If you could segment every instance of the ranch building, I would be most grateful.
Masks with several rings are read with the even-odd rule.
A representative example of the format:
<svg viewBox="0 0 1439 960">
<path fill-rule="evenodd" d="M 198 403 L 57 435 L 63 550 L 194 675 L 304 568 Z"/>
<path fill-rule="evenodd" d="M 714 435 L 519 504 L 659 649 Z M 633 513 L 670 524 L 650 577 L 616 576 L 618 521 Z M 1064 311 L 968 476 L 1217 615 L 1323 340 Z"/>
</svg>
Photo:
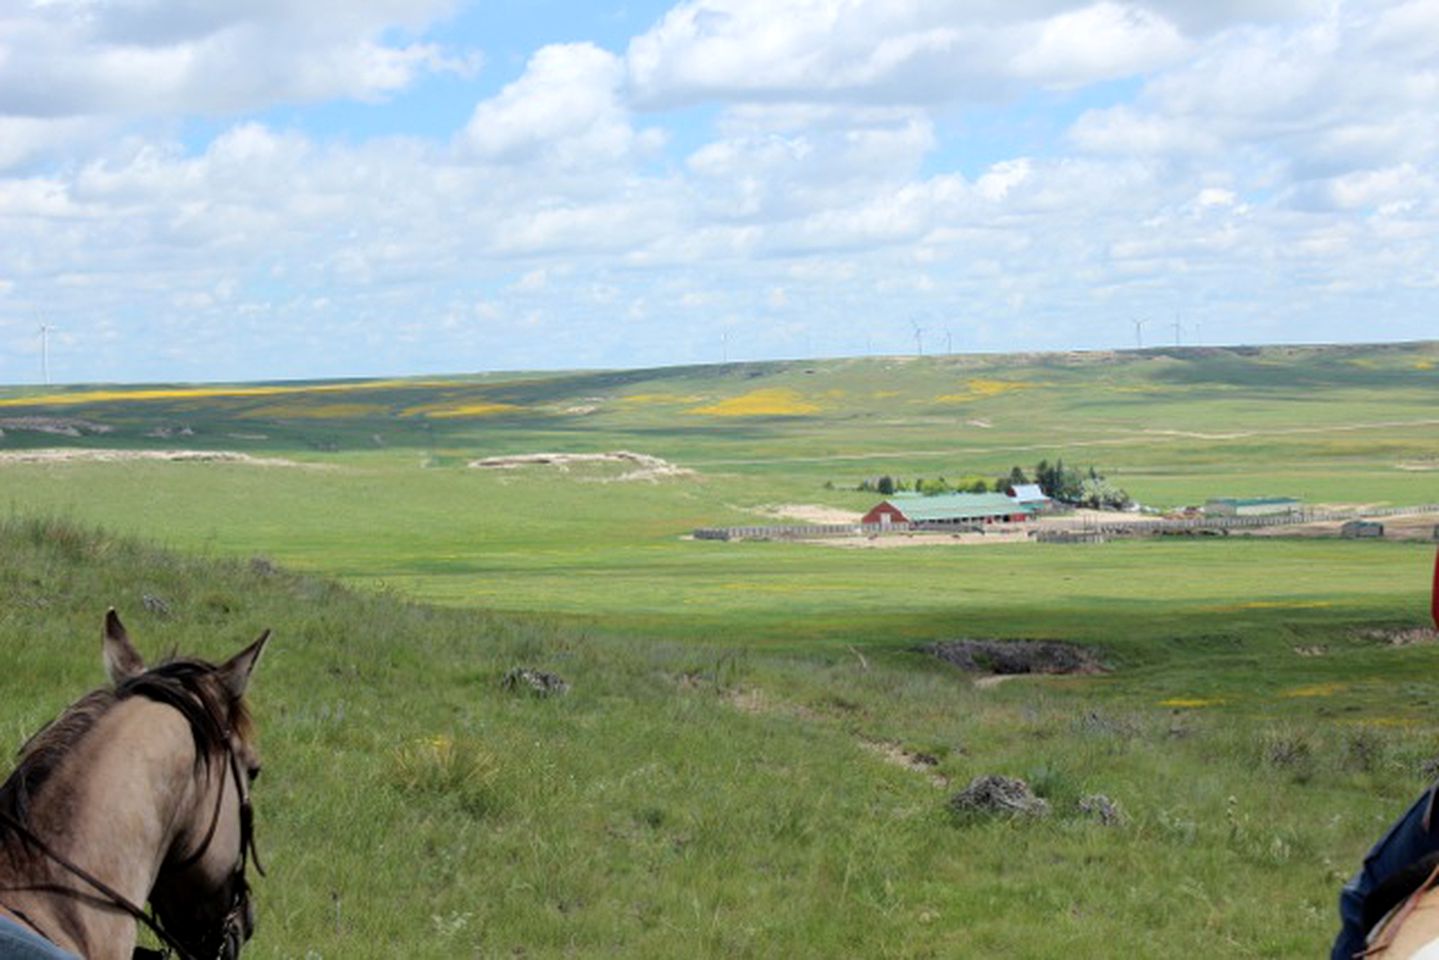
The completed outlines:
<svg viewBox="0 0 1439 960">
<path fill-rule="evenodd" d="M 1283 497 L 1264 497 L 1260 498 L 1215 498 L 1207 501 L 1204 508 L 1205 515 L 1210 516 L 1235 517 L 1287 515 L 1301 513 L 1302 505 L 1298 499 Z"/>
<path fill-rule="evenodd" d="M 1020 484 L 1013 487 L 1011 497 L 1014 501 L 1022 506 L 1032 506 L 1038 511 L 1043 511 L 1049 509 L 1054 505 L 1051 498 L 1044 494 L 1039 484 Z"/>
<path fill-rule="evenodd" d="M 862 518 L 862 523 L 885 525 L 902 523 L 923 524 L 968 524 L 1027 521 L 1035 514 L 1035 506 L 1018 503 L 1004 494 L 983 494 L 954 493 L 930 496 L 915 494 L 897 494 L 875 506 Z"/>
</svg>

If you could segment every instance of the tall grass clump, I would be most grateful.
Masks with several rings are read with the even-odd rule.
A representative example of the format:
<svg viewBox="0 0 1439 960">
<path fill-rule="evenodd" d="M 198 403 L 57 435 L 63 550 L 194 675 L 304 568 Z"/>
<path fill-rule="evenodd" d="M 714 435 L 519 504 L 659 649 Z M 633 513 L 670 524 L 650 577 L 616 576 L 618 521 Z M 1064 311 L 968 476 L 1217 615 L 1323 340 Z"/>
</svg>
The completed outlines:
<svg viewBox="0 0 1439 960">
<path fill-rule="evenodd" d="M 388 780 L 391 786 L 411 798 L 434 799 L 454 803 L 471 816 L 484 817 L 502 810 L 503 797 L 499 787 L 499 762 L 493 754 L 471 741 L 440 734 L 415 739 L 391 751 Z"/>
</svg>

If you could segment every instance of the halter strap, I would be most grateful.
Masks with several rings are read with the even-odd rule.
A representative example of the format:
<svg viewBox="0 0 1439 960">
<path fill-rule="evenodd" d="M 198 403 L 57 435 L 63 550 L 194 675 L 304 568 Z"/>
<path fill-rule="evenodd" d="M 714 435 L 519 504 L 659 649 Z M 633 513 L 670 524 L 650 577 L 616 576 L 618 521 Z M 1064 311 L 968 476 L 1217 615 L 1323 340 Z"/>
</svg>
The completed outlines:
<svg viewBox="0 0 1439 960">
<path fill-rule="evenodd" d="M 239 868 L 242 872 L 247 860 L 253 860 L 258 873 L 262 876 L 267 875 L 260 861 L 254 838 L 253 825 L 253 808 L 248 795 L 240 787 L 240 773 L 236 756 L 233 748 L 227 742 L 227 770 L 222 770 L 222 778 L 210 824 L 204 838 L 194 852 L 178 863 L 177 868 L 183 869 L 194 865 L 208 849 L 216 831 L 222 807 L 227 772 L 233 774 L 240 803 L 239 814 L 241 835 L 240 840 L 240 859 Z"/>
<path fill-rule="evenodd" d="M 204 838 L 196 850 L 176 866 L 181 869 L 188 868 L 197 862 L 208 849 L 216 831 L 223 803 L 226 780 L 230 767 L 233 763 L 233 750 L 227 746 L 227 754 L 232 762 L 224 767 L 221 772 L 221 780 L 216 795 L 216 800 L 210 824 Z M 239 789 L 239 783 L 237 778 L 237 792 Z"/>
</svg>

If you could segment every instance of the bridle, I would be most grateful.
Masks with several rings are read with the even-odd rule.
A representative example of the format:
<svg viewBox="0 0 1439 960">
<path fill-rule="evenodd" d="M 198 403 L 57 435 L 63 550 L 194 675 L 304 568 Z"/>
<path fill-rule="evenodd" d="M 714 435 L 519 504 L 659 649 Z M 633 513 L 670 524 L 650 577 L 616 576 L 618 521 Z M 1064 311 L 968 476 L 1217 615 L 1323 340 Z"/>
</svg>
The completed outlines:
<svg viewBox="0 0 1439 960">
<path fill-rule="evenodd" d="M 204 838 L 196 850 L 175 865 L 176 870 L 184 870 L 198 862 L 208 850 L 216 832 L 224 800 L 226 775 L 233 776 L 239 801 L 239 857 L 229 879 L 233 893 L 228 909 L 219 922 L 202 940 L 198 960 L 236 960 L 247 938 L 251 910 L 246 868 L 251 860 L 260 876 L 266 875 L 255 844 L 253 808 L 249 791 L 242 787 L 242 774 L 231 736 L 225 736 L 227 762 L 221 773 L 221 781 L 210 823 Z M 176 946 L 168 935 L 163 939 L 173 950 Z M 191 952 L 181 953 L 182 958 L 193 956 Z"/>
<path fill-rule="evenodd" d="M 258 874 L 266 875 L 254 840 L 253 809 L 248 790 L 243 788 L 239 763 L 231 737 L 228 732 L 224 738 L 226 758 L 211 820 L 205 836 L 197 849 L 174 866 L 179 870 L 196 864 L 208 849 L 215 835 L 223 804 L 227 776 L 233 776 L 239 798 L 240 842 L 239 858 L 231 874 L 232 898 L 227 911 L 216 925 L 204 935 L 198 948 L 186 945 L 166 930 L 158 914 L 149 913 L 109 885 L 56 850 L 21 822 L 0 809 L 0 822 L 72 875 L 83 881 L 121 910 L 149 929 L 165 946 L 164 950 L 136 947 L 133 956 L 138 960 L 175 954 L 182 960 L 237 960 L 248 935 L 247 918 L 251 912 L 248 882 L 245 875 L 248 862 L 252 859 Z M 52 939 L 25 915 L 12 909 L 13 913 L 48 941 Z"/>
</svg>

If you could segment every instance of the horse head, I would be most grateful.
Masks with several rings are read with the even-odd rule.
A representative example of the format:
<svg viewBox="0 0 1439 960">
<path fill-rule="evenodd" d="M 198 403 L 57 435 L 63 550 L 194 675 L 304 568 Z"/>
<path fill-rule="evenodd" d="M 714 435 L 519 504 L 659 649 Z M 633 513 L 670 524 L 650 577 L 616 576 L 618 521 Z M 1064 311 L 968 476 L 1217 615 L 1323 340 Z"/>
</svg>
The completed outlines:
<svg viewBox="0 0 1439 960">
<path fill-rule="evenodd" d="M 15 771 L 0 789 L 0 845 L 11 852 L 0 861 L 0 889 L 12 891 L 0 898 L 0 920 L 9 915 L 52 943 L 90 958 L 129 957 L 137 923 L 144 924 L 183 960 L 237 957 L 255 927 L 246 870 L 251 861 L 264 873 L 255 851 L 250 788 L 261 769 L 245 695 L 270 632 L 219 665 L 195 658 L 173 658 L 148 668 L 113 609 L 105 617 L 101 653 L 111 684 L 80 699 L 25 744 Z M 149 900 L 153 918 L 140 907 Z"/>
<path fill-rule="evenodd" d="M 140 695 L 177 707 L 190 723 L 197 756 L 192 794 L 149 898 L 163 929 L 196 957 L 235 958 L 255 928 L 246 870 L 250 860 L 263 873 L 254 845 L 251 787 L 261 770 L 245 693 L 270 636 L 269 631 L 218 667 L 196 660 L 173 660 L 148 670 L 114 610 L 106 615 L 102 649 L 105 666 L 118 695 Z"/>
</svg>

